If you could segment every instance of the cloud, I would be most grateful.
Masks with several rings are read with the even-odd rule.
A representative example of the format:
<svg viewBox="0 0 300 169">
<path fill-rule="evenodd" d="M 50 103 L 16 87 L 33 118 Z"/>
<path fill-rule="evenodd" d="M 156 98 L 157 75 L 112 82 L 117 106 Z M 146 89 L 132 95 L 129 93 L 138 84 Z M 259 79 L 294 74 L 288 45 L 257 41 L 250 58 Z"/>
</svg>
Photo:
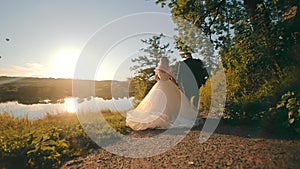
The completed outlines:
<svg viewBox="0 0 300 169">
<path fill-rule="evenodd" d="M 44 65 L 37 63 L 27 63 L 23 65 L 12 65 L 8 67 L 4 68 L 0 68 L 0 76 L 13 76 L 30 77 L 47 77 L 48 75 L 47 71 Z"/>
</svg>

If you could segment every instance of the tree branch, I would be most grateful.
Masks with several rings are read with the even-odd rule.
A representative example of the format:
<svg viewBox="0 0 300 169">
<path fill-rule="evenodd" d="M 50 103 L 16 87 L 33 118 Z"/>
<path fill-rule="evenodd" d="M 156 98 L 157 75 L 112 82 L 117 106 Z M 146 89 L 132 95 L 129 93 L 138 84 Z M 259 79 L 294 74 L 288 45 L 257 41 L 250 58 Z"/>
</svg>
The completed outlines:
<svg viewBox="0 0 300 169">
<path fill-rule="evenodd" d="M 222 7 L 223 3 L 227 2 L 224 0 L 221 1 L 221 2 L 217 4 L 216 9 L 217 7 L 217 11 L 215 16 L 212 21 L 208 27 L 209 34 L 210 40 L 212 43 L 212 38 L 211 33 L 212 35 L 211 28 L 212 26 L 216 20 L 219 14 L 220 10 L 220 9 L 224 9 Z"/>
</svg>

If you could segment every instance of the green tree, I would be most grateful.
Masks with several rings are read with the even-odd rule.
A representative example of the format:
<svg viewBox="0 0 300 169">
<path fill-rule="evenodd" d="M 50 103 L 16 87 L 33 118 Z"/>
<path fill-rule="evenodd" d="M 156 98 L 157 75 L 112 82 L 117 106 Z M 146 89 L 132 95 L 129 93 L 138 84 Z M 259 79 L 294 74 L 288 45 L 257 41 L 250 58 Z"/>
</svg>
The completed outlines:
<svg viewBox="0 0 300 169">
<path fill-rule="evenodd" d="M 206 68 L 210 70 L 216 68 L 218 63 L 218 58 L 217 53 L 215 53 L 213 44 L 210 41 L 204 34 L 203 31 L 196 26 L 189 22 L 179 17 L 173 17 L 173 21 L 178 26 L 174 29 L 176 29 L 178 33 L 178 35 L 174 37 L 176 43 L 176 47 L 179 51 L 184 52 L 188 52 L 195 53 L 199 54 L 202 58 L 201 60 L 203 61 L 206 66 Z"/>
<path fill-rule="evenodd" d="M 233 119 L 244 120 L 256 120 L 267 116 L 266 111 L 270 106 L 274 106 L 287 91 L 293 89 L 294 92 L 299 92 L 299 80 L 292 78 L 298 76 L 295 72 L 300 70 L 299 62 L 300 58 L 299 54 L 300 48 L 299 44 L 300 4 L 300 0 L 222 0 L 156 0 L 156 3 L 163 7 L 167 5 L 171 10 L 174 20 L 185 20 L 198 28 L 214 45 L 215 49 L 218 49 L 226 73 L 227 81 L 227 103 L 225 112 L 225 116 Z M 192 31 L 193 27 L 185 28 L 185 32 Z M 195 34 L 190 36 L 186 36 L 188 42 L 190 38 L 194 38 Z M 177 24 L 179 31 L 181 25 Z"/>
<path fill-rule="evenodd" d="M 148 39 L 144 39 L 140 40 L 146 45 L 146 47 L 141 49 L 144 53 L 144 55 L 141 55 L 136 58 L 132 59 L 132 62 L 136 64 L 130 69 L 134 71 L 135 71 L 135 75 L 131 80 L 131 84 L 132 84 L 131 88 L 133 88 L 135 92 L 134 95 L 136 102 L 137 103 L 144 98 L 149 91 L 156 82 L 155 78 L 155 74 L 154 70 L 157 66 L 161 57 L 166 57 L 170 58 L 169 54 L 174 52 L 170 49 L 170 44 L 168 43 L 162 44 L 162 40 L 165 36 L 162 34 L 158 35 L 155 35 Z"/>
<path fill-rule="evenodd" d="M 137 58 L 133 58 L 131 61 L 136 64 L 133 67 L 129 68 L 137 73 L 143 69 L 148 68 L 153 68 L 157 67 L 158 64 L 161 57 L 166 57 L 170 58 L 169 55 L 170 54 L 174 52 L 170 49 L 170 44 L 168 43 L 162 44 L 162 41 L 164 37 L 166 36 L 161 33 L 160 35 L 155 35 L 148 39 L 142 39 L 141 42 L 145 44 L 146 45 L 148 45 L 140 50 L 145 54 L 138 56 Z"/>
</svg>

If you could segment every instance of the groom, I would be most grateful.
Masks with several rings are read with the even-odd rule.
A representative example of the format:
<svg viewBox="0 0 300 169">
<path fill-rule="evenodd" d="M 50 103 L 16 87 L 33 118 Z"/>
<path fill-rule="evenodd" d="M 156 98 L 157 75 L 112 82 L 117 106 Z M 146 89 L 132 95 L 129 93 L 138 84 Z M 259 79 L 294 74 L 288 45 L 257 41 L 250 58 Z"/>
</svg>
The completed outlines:
<svg viewBox="0 0 300 169">
<path fill-rule="evenodd" d="M 182 54 L 182 57 L 186 60 L 179 62 L 178 66 L 177 81 L 180 88 L 187 97 L 192 102 L 196 109 L 198 109 L 199 95 L 199 90 L 202 85 L 204 85 L 208 77 L 208 74 L 206 70 L 202 61 L 201 60 L 192 58 L 192 54 L 190 52 L 186 52 Z"/>
</svg>

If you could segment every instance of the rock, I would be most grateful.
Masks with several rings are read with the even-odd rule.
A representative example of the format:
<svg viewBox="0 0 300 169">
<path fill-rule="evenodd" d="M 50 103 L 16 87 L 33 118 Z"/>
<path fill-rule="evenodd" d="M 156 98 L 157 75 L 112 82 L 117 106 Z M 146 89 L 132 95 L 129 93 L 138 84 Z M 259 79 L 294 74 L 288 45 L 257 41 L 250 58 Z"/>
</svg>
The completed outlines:
<svg viewBox="0 0 300 169">
<path fill-rule="evenodd" d="M 190 161 L 187 163 L 190 165 L 194 165 L 194 162 Z"/>
</svg>

